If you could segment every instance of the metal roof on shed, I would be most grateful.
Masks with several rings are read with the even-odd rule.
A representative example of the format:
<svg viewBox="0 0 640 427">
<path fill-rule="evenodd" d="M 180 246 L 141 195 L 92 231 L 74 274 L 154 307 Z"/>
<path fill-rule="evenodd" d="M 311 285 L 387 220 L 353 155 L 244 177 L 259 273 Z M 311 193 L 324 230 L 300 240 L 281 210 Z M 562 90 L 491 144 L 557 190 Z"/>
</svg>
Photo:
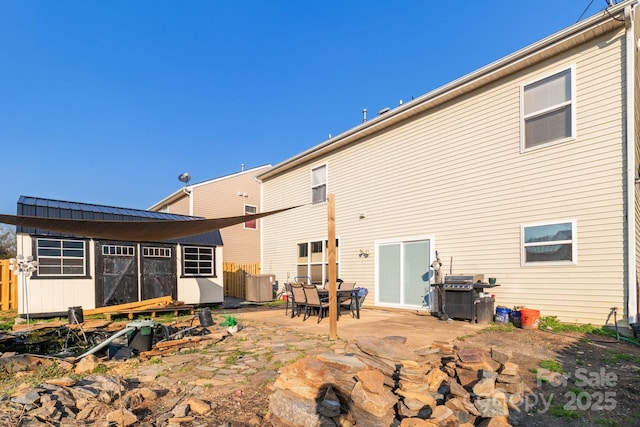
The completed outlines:
<svg viewBox="0 0 640 427">
<path fill-rule="evenodd" d="M 20 195 L 17 205 L 17 215 L 50 218 L 95 220 L 113 221 L 176 220 L 186 221 L 204 218 L 199 217 L 142 210 L 69 201 L 65 201 Z M 167 242 L 214 246 L 224 245 L 219 230 L 214 231 L 167 241 Z M 15 232 L 47 236 L 70 236 L 62 233 L 18 226 Z"/>
</svg>

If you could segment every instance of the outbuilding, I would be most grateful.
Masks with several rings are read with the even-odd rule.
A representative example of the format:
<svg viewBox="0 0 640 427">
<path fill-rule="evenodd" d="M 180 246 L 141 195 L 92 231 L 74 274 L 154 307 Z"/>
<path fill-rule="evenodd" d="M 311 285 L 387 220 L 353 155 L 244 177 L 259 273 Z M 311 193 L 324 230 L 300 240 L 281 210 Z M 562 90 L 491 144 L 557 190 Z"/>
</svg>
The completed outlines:
<svg viewBox="0 0 640 427">
<path fill-rule="evenodd" d="M 223 302 L 222 239 L 218 230 L 168 241 L 146 242 L 123 240 L 116 241 L 91 238 L 17 226 L 17 253 L 37 259 L 37 266 L 34 272 L 19 283 L 19 315 L 46 316 L 66 314 L 70 307 L 97 308 L 168 296 L 187 304 L 203 305 Z M 186 220 L 195 219 L 189 216 L 36 197 L 20 196 L 17 206 L 17 215 L 33 217 L 111 221 Z"/>
</svg>

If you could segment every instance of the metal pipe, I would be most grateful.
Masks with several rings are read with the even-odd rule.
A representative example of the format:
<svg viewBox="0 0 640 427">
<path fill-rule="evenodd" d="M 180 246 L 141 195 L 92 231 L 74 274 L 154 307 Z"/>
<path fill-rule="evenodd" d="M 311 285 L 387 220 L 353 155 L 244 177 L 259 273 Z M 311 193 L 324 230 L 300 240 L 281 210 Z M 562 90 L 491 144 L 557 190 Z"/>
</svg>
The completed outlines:
<svg viewBox="0 0 640 427">
<path fill-rule="evenodd" d="M 99 344 L 83 354 L 79 356 L 77 356 L 75 360 L 77 361 L 87 356 L 95 353 L 105 347 L 117 338 L 125 334 L 130 331 L 137 329 L 136 327 L 126 327 L 126 328 L 116 333 L 103 342 Z"/>
<path fill-rule="evenodd" d="M 124 329 L 116 333 L 103 342 L 81 355 L 75 358 L 76 361 L 82 359 L 82 358 L 95 353 L 105 347 L 117 338 L 131 331 L 139 329 L 143 327 L 147 327 L 154 328 L 156 324 L 153 320 L 137 320 L 132 322 L 128 323 Z"/>
</svg>

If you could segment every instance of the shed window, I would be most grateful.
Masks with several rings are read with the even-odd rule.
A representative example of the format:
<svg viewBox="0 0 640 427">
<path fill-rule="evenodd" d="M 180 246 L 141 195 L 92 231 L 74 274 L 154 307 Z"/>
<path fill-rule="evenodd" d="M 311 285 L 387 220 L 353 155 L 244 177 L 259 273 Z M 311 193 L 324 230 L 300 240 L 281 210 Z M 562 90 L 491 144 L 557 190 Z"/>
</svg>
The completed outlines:
<svg viewBox="0 0 640 427">
<path fill-rule="evenodd" d="M 135 256 L 135 246 L 119 245 L 103 245 L 102 248 L 102 254 L 106 256 Z"/>
<path fill-rule="evenodd" d="M 327 197 L 327 176 L 326 165 L 325 165 L 312 169 L 312 202 L 313 204 L 325 202 Z"/>
<path fill-rule="evenodd" d="M 85 241 L 58 239 L 37 239 L 37 251 L 38 267 L 37 276 L 86 276 L 86 246 Z"/>
<path fill-rule="evenodd" d="M 244 205 L 244 215 L 252 215 L 257 213 L 257 208 L 256 206 L 248 205 Z M 244 224 L 244 228 L 247 229 L 257 229 L 257 221 L 258 220 L 255 219 L 248 221 L 247 220 Z"/>
<path fill-rule="evenodd" d="M 574 95 L 572 69 L 568 69 L 522 87 L 521 93 L 522 105 L 523 142 L 522 146 L 523 150 L 529 149 L 550 143 L 565 140 L 574 136 Z"/>
<path fill-rule="evenodd" d="M 143 247 L 143 256 L 151 258 L 171 258 L 171 248 L 161 247 Z"/>
<path fill-rule="evenodd" d="M 215 266 L 215 248 L 207 247 L 185 246 L 183 250 L 183 274 L 186 276 L 211 276 L 216 277 Z"/>
<path fill-rule="evenodd" d="M 576 263 L 576 225 L 575 221 L 568 221 L 564 222 L 535 224 L 522 226 L 522 264 L 548 263 Z"/>
</svg>

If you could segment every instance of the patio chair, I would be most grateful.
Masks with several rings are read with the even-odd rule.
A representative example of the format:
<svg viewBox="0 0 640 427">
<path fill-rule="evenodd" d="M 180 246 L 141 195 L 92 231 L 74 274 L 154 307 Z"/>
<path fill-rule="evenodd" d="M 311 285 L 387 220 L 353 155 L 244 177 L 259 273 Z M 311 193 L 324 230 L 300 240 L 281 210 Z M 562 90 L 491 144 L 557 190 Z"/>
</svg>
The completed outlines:
<svg viewBox="0 0 640 427">
<path fill-rule="evenodd" d="M 353 293 L 349 296 L 341 296 L 339 299 L 339 303 L 338 305 L 340 310 L 345 309 L 349 310 L 353 318 L 354 316 L 354 312 L 355 308 L 354 303 Z M 356 282 L 343 282 L 339 284 L 339 290 L 354 290 L 355 288 Z"/>
<path fill-rule="evenodd" d="M 306 302 L 307 304 L 305 293 L 303 289 L 303 283 L 298 282 L 290 284 L 292 294 L 291 309 L 292 312 L 291 315 L 292 318 L 299 315 L 302 309 L 306 307 Z"/>
<path fill-rule="evenodd" d="M 304 283 L 308 284 L 312 284 L 312 280 L 310 276 L 294 276 L 294 282 Z"/>
<path fill-rule="evenodd" d="M 337 289 L 340 289 L 340 287 L 344 281 L 342 279 L 338 278 L 336 280 L 337 285 Z M 322 287 L 324 289 L 328 289 L 329 285 L 329 279 L 326 279 Z"/>
<path fill-rule="evenodd" d="M 321 301 L 317 287 L 313 285 L 303 285 L 303 290 L 305 294 L 306 298 L 306 302 L 305 313 L 303 320 L 306 320 L 310 315 L 311 309 L 318 309 L 318 324 L 323 316 L 324 312 L 329 309 L 329 302 Z"/>
<path fill-rule="evenodd" d="M 365 299 L 368 294 L 368 289 L 364 288 L 357 288 L 358 292 L 357 294 L 358 302 L 359 307 L 362 308 L 363 304 Z M 355 305 L 355 300 L 354 303 Z"/>
<path fill-rule="evenodd" d="M 290 304 L 293 311 L 293 300 L 292 302 L 293 295 L 292 291 L 291 284 L 287 282 L 288 283 L 284 283 L 285 291 L 283 295 L 287 296 L 286 297 L 285 302 L 286 302 L 285 311 L 285 315 L 287 315 Z"/>
</svg>

